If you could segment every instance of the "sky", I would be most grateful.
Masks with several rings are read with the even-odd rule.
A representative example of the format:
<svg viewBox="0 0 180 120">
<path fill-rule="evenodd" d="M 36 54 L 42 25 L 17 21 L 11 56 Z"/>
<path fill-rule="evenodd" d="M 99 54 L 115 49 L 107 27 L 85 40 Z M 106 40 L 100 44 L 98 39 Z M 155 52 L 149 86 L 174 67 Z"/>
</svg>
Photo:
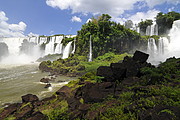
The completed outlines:
<svg viewBox="0 0 180 120">
<path fill-rule="evenodd" d="M 88 19 L 94 17 L 98 16 L 102 14 L 109 14 L 112 18 L 111 20 L 122 24 L 127 20 L 131 20 L 135 23 L 141 22 L 141 19 L 145 20 L 146 19 L 154 19 L 157 13 L 161 12 L 166 13 L 171 11 L 180 12 L 180 0 L 0 0 L 0 37 L 21 37 L 29 35 L 48 35 L 46 36 L 57 34 L 76 35 L 78 30 L 80 30 L 82 25 L 85 24 Z"/>
</svg>

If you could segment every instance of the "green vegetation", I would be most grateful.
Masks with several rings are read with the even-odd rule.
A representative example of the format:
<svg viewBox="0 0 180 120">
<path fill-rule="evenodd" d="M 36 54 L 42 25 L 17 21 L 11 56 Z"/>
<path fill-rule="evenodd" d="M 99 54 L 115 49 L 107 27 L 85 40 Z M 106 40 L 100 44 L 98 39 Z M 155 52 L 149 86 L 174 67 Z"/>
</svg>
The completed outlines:
<svg viewBox="0 0 180 120">
<path fill-rule="evenodd" d="M 138 25 L 140 28 L 140 30 L 144 36 L 146 33 L 146 28 L 154 23 L 153 22 L 152 20 L 144 20 L 146 21 L 141 21 Z"/>
<path fill-rule="evenodd" d="M 89 22 L 83 25 L 80 31 L 78 31 L 77 40 L 77 48 L 76 53 L 80 55 L 85 55 L 89 54 L 89 40 L 91 35 L 93 47 L 93 58 L 95 58 L 104 54 L 108 52 L 112 52 L 120 54 L 126 52 L 128 52 L 141 45 L 141 38 L 140 34 L 136 32 L 126 28 L 124 26 L 110 20 L 111 18 L 112 17 L 107 14 L 102 14 L 104 15 L 97 17 L 99 18 L 92 18 L 92 21 Z"/>
<path fill-rule="evenodd" d="M 156 17 L 156 21 L 158 25 L 159 36 L 160 35 L 164 35 L 168 33 L 168 32 L 172 27 L 172 25 L 175 20 L 179 20 L 180 18 L 180 13 L 178 13 L 173 11 L 171 12 L 170 12 L 166 14 L 162 13 L 163 12 L 158 13 L 158 15 Z"/>
</svg>

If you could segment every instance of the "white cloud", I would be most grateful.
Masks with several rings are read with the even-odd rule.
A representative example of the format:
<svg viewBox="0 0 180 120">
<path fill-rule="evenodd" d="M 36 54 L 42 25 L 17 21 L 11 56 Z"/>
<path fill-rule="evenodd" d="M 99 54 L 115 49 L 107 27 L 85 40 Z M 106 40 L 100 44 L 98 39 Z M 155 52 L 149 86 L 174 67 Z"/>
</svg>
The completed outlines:
<svg viewBox="0 0 180 120">
<path fill-rule="evenodd" d="M 27 26 L 23 21 L 22 23 L 22 21 L 17 24 L 10 24 L 6 21 L 8 21 L 8 17 L 7 19 L 5 12 L 1 11 L 0 12 L 0 37 L 23 37 L 24 35 L 24 33 L 23 33 L 25 30 Z"/>
<path fill-rule="evenodd" d="M 112 16 L 118 16 L 124 12 L 124 10 L 129 10 L 133 9 L 133 5 L 138 1 L 144 1 L 142 0 L 46 0 L 47 5 L 52 6 L 50 7 L 58 8 L 62 10 L 68 9 L 72 10 L 72 13 L 84 13 L 98 14 L 105 13 L 110 14 Z"/>
<path fill-rule="evenodd" d="M 146 12 L 138 12 L 134 15 L 132 15 L 132 16 L 128 18 L 128 20 L 132 20 L 133 22 L 133 23 L 137 24 L 137 23 L 141 22 L 142 18 L 143 20 L 147 19 L 150 19 L 155 20 L 155 18 L 158 12 L 159 14 L 160 11 L 153 9 L 155 10 L 150 10 Z"/>
<path fill-rule="evenodd" d="M 174 4 L 175 5 L 180 4 L 180 0 L 145 0 L 145 1 L 149 7 L 154 7 L 154 6 L 162 4 L 166 2 L 170 4 Z"/>
<path fill-rule="evenodd" d="M 36 34 L 35 34 L 31 32 L 27 35 L 30 37 L 36 37 L 34 36 L 38 37 L 40 35 Z"/>
<path fill-rule="evenodd" d="M 73 16 L 71 20 L 73 22 L 82 22 L 81 18 L 77 17 L 78 16 Z"/>
<path fill-rule="evenodd" d="M 67 10 L 72 10 L 72 13 L 80 13 L 85 14 L 90 13 L 94 15 L 99 14 L 105 13 L 109 14 L 114 17 L 117 17 L 124 13 L 125 10 L 131 10 L 139 8 L 139 9 L 143 7 L 147 6 L 151 8 L 155 7 L 154 6 L 162 4 L 166 2 L 166 3 L 173 4 L 175 5 L 180 4 L 180 0 L 46 0 L 46 4 L 54 8 L 58 8 L 62 10 L 69 9 Z"/>
</svg>

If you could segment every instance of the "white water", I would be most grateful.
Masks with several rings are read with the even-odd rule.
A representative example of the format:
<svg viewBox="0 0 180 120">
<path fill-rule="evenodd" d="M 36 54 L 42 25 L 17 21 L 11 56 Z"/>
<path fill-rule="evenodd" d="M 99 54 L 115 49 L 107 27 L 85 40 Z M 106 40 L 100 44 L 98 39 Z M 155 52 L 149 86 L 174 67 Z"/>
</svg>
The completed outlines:
<svg viewBox="0 0 180 120">
<path fill-rule="evenodd" d="M 154 35 L 158 35 L 158 25 L 155 23 L 153 23 L 153 25 L 147 27 L 146 30 L 146 35 L 150 36 Z"/>
<path fill-rule="evenodd" d="M 170 57 L 174 57 L 179 58 L 180 56 L 180 20 L 176 20 L 178 21 L 174 21 L 172 28 L 169 33 L 169 39 L 166 37 L 162 37 L 158 40 L 158 44 L 157 44 L 153 41 L 148 41 L 148 46 L 147 53 L 151 54 L 150 55 L 149 62 L 153 63 L 154 64 L 158 64 L 160 61 L 163 62 L 168 58 Z"/>
<path fill-rule="evenodd" d="M 49 54 L 64 54 L 64 58 L 68 58 L 66 57 L 69 56 L 71 45 L 70 43 L 69 46 L 65 51 L 64 49 L 65 53 L 63 53 L 63 49 L 64 47 L 62 43 L 64 36 L 54 36 L 50 37 L 42 36 L 44 37 L 33 37 L 9 38 L 0 38 L 0 42 L 5 43 L 8 47 L 9 55 L 7 56 L 2 57 L 1 61 L 0 62 L 4 64 L 18 64 L 22 63 L 22 64 L 34 62 L 39 58 Z M 44 44 L 45 45 L 44 50 L 39 48 L 41 47 L 40 46 Z M 72 35 L 67 35 L 69 36 L 65 36 L 66 37 L 71 38 L 69 37 L 73 37 L 76 35 L 70 36 Z M 74 51 L 72 52 L 75 52 L 75 42 L 74 45 Z M 22 42 L 26 39 L 27 42 Z M 23 48 L 24 51 L 23 52 L 21 48 Z M 56 48 L 55 46 L 56 44 Z M 23 45 L 25 46 L 22 46 Z"/>
<path fill-rule="evenodd" d="M 68 58 L 70 53 L 72 41 L 68 43 L 64 49 L 63 54 L 62 60 L 63 59 L 64 59 Z"/>
<path fill-rule="evenodd" d="M 75 42 L 76 44 L 76 39 L 74 39 L 74 44 L 73 49 L 71 53 L 74 54 L 76 49 L 76 45 Z"/>
<path fill-rule="evenodd" d="M 55 43 L 57 44 L 55 49 L 55 53 L 58 54 L 62 54 L 63 50 L 63 44 L 61 43 L 63 39 L 63 36 L 57 36 L 56 38 L 56 42 Z"/>
<path fill-rule="evenodd" d="M 91 35 L 90 37 L 90 41 L 88 42 L 90 42 L 89 46 L 90 44 L 89 49 L 89 60 L 87 61 L 91 62 L 92 60 L 92 44 Z"/>
</svg>

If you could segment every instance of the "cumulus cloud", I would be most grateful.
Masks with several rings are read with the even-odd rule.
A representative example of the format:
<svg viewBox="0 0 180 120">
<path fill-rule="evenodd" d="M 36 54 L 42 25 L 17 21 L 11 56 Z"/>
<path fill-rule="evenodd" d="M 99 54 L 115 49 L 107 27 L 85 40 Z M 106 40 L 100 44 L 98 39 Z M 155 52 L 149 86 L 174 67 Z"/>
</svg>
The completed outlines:
<svg viewBox="0 0 180 120">
<path fill-rule="evenodd" d="M 0 12 L 0 37 L 22 37 L 24 36 L 24 32 L 27 26 L 23 21 L 22 23 L 22 21 L 17 24 L 10 24 L 6 21 L 8 21 L 8 17 L 7 19 L 5 12 L 1 11 Z"/>
<path fill-rule="evenodd" d="M 133 15 L 127 19 L 134 21 L 132 22 L 136 24 L 138 23 L 142 21 L 140 20 L 150 19 L 155 20 L 155 18 L 158 12 L 159 14 L 160 11 L 153 9 L 154 10 L 150 10 L 146 12 L 138 12 L 134 15 Z"/>
<path fill-rule="evenodd" d="M 73 16 L 71 20 L 73 22 L 82 22 L 81 18 L 77 17 L 78 16 Z"/>
<path fill-rule="evenodd" d="M 95 15 L 96 14 L 100 14 L 105 13 L 109 14 L 114 17 L 118 17 L 119 16 L 125 12 L 125 10 L 132 10 L 138 8 L 140 9 L 143 5 L 143 7 L 147 6 L 153 8 L 154 6 L 162 4 L 166 2 L 166 3 L 173 4 L 175 5 L 180 4 L 180 1 L 178 0 L 46 0 L 46 4 L 52 7 L 61 9 L 62 10 L 69 9 L 67 10 L 72 10 L 72 13 L 84 13 L 82 14 L 90 13 Z M 137 5 L 141 4 L 140 5 L 140 6 Z"/>
</svg>

